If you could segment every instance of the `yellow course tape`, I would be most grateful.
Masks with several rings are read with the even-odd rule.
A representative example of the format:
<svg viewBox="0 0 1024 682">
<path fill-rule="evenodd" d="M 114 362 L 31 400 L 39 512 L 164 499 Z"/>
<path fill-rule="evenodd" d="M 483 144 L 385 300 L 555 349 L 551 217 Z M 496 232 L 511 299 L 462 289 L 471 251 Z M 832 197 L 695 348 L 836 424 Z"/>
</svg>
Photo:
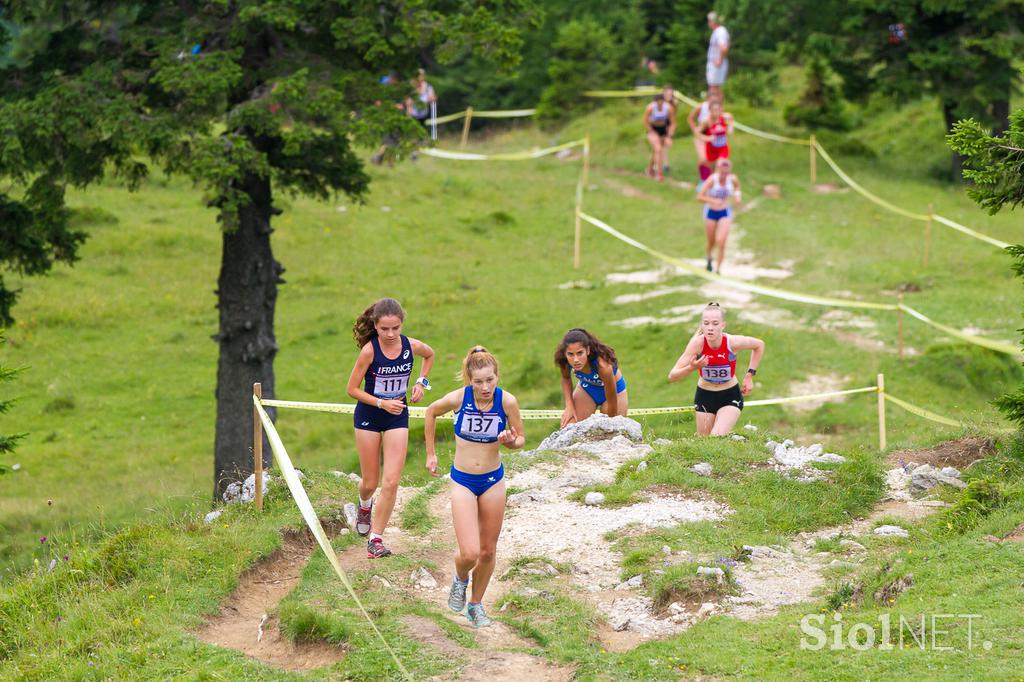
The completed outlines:
<svg viewBox="0 0 1024 682">
<path fill-rule="evenodd" d="M 889 401 L 899 406 L 905 410 L 920 417 L 939 423 L 956 427 L 962 427 L 963 423 L 936 414 L 895 397 L 887 393 L 884 393 L 884 398 Z"/>
<path fill-rule="evenodd" d="M 989 243 L 1003 250 L 1009 246 L 1009 243 L 999 240 L 974 230 L 940 215 L 933 214 L 933 219 L 938 222 L 968 235 Z"/>
<path fill-rule="evenodd" d="M 267 406 L 289 408 L 345 414 L 353 414 L 356 406 L 352 404 L 344 404 L 263 399 L 260 404 Z M 860 388 L 798 396 L 751 401 L 744 403 L 749 406 L 759 406 L 798 402 L 859 393 L 877 391 L 877 387 Z M 634 408 L 628 411 L 629 416 L 641 416 L 676 413 L 691 412 L 696 408 L 692 405 L 643 408 Z M 550 409 L 520 410 L 523 419 L 540 420 L 560 419 L 563 414 L 562 410 Z M 413 418 L 425 418 L 425 408 L 409 406 L 409 416 Z M 437 419 L 452 420 L 454 416 L 449 412 Z"/>
<path fill-rule="evenodd" d="M 583 147 L 586 143 L 586 139 L 580 139 L 552 147 L 516 152 L 492 154 L 483 154 L 460 152 L 438 149 L 423 149 L 419 153 L 437 158 L 455 160 L 480 161 L 510 161 L 534 159 L 553 154 L 563 150 L 579 147 Z"/>
<path fill-rule="evenodd" d="M 899 207 L 866 190 L 841 169 L 819 142 L 815 141 L 813 146 L 826 162 L 850 187 L 869 200 L 890 211 L 917 221 L 926 221 L 930 218 L 924 214 L 915 213 Z M 1008 243 L 975 230 L 937 214 L 933 214 L 932 219 L 960 232 L 1003 249 L 1009 247 Z M 811 140 L 791 137 L 760 130 L 734 120 L 734 127 L 751 135 L 778 142 L 806 146 L 812 145 Z M 633 97 L 648 96 L 662 91 L 658 88 L 638 88 L 634 90 L 620 91 L 585 91 L 584 96 L 605 98 L 618 97 Z M 675 95 L 676 99 L 692 107 L 701 104 L 676 90 Z"/>
<path fill-rule="evenodd" d="M 878 197 L 862 187 L 840 168 L 828 153 L 824 149 L 821 145 L 816 143 L 815 147 L 817 151 L 839 176 L 845 182 L 853 189 L 869 200 L 893 212 L 915 220 L 928 221 L 928 215 L 914 213 L 896 206 L 885 200 Z"/>
<path fill-rule="evenodd" d="M 1006 343 L 963 333 L 953 328 L 934 321 L 921 313 L 905 305 L 890 304 L 862 301 L 854 301 L 802 294 L 762 286 L 717 275 L 657 251 L 611 227 L 602 221 L 581 212 L 580 218 L 619 239 L 663 261 L 707 280 L 781 299 L 824 306 L 889 310 L 903 310 L 920 321 L 955 337 L 976 345 L 1012 355 L 1023 355 L 1021 349 Z"/>
<path fill-rule="evenodd" d="M 825 306 L 864 309 L 897 310 L 896 304 L 842 299 L 805 294 L 767 287 L 749 282 L 728 278 L 711 272 L 660 252 L 620 232 L 597 218 L 581 212 L 580 218 L 620 240 L 665 262 L 704 279 L 780 299 Z"/>
<path fill-rule="evenodd" d="M 946 325 L 937 322 L 904 304 L 899 304 L 899 309 L 904 311 L 916 319 L 937 329 L 951 336 L 1000 352 L 1012 355 L 1022 355 L 1022 349 L 1016 346 L 978 336 L 969 335 Z"/>
<path fill-rule="evenodd" d="M 467 113 L 466 111 L 463 111 L 438 117 L 434 121 L 437 125 L 454 121 L 459 120 L 466 117 Z"/>
<path fill-rule="evenodd" d="M 398 668 L 407 680 L 414 680 L 402 664 L 397 655 L 378 629 L 358 597 L 341 565 L 339 560 L 296 473 L 289 456 L 272 422 L 262 406 L 259 398 L 254 395 L 253 401 L 267 434 L 272 451 L 288 487 L 304 519 L 334 570 L 368 622 L 373 630 L 390 653 Z"/>
<path fill-rule="evenodd" d="M 537 110 L 534 108 L 532 109 L 479 111 L 473 109 L 472 118 L 502 118 L 525 117 L 535 115 Z"/>
<path fill-rule="evenodd" d="M 481 111 L 473 110 L 472 115 L 473 118 L 503 118 L 526 117 L 531 116 L 536 114 L 537 109 L 520 109 L 518 110 L 483 110 Z M 436 118 L 434 121 L 438 125 L 466 118 L 468 112 L 465 110 Z"/>
</svg>

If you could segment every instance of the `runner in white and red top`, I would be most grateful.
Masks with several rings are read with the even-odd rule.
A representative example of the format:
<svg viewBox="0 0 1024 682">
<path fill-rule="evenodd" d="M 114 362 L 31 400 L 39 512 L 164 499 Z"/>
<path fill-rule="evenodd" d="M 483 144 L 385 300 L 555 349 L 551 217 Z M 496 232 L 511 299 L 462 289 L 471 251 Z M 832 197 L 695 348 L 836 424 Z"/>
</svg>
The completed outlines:
<svg viewBox="0 0 1024 682">
<path fill-rule="evenodd" d="M 695 396 L 697 431 L 698 436 L 714 435 L 719 436 L 731 433 L 744 406 L 744 398 L 753 390 L 753 379 L 764 353 L 765 344 L 762 340 L 754 337 L 725 334 L 725 314 L 719 303 L 708 303 L 703 312 L 699 331 L 691 338 L 682 354 L 668 375 L 668 380 L 673 383 L 695 372 L 700 372 Z M 737 351 L 752 350 L 750 362 L 741 384 L 736 375 Z"/>
</svg>

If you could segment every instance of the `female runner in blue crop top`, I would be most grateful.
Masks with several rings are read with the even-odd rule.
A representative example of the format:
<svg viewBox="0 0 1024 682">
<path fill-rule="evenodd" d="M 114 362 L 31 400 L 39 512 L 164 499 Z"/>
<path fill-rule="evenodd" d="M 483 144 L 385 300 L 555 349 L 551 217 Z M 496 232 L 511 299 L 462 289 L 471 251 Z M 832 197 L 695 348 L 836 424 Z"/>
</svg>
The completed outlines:
<svg viewBox="0 0 1024 682">
<path fill-rule="evenodd" d="M 618 367 L 615 351 L 582 328 L 573 328 L 564 336 L 555 353 L 554 360 L 562 375 L 562 388 L 565 406 L 561 422 L 562 429 L 568 424 L 585 419 L 593 414 L 599 408 L 607 416 L 626 415 L 628 408 L 628 395 L 626 391 L 626 382 Z M 574 392 L 571 377 L 572 373 L 578 378 L 578 385 Z"/>
<path fill-rule="evenodd" d="M 455 556 L 455 571 L 449 596 L 449 607 L 460 613 L 466 606 L 466 592 L 472 575 L 472 591 L 466 614 L 474 628 L 491 624 L 482 607 L 482 600 L 495 566 L 496 546 L 503 522 L 505 506 L 504 470 L 500 460 L 499 444 L 512 448 L 523 448 L 525 437 L 518 404 L 514 396 L 498 387 L 498 361 L 482 346 L 474 346 L 463 361 L 462 375 L 465 386 L 452 392 L 427 407 L 425 420 L 426 466 L 433 476 L 439 475 L 435 444 L 436 418 L 451 411 L 455 412 L 455 455 L 451 470 L 451 505 L 458 550 Z"/>
</svg>

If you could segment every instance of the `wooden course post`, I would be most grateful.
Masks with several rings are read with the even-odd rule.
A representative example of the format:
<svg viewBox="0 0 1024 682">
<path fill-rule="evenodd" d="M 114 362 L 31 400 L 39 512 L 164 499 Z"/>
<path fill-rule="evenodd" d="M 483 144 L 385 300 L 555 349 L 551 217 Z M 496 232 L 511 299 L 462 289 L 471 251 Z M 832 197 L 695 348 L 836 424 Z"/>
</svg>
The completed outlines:
<svg viewBox="0 0 1024 682">
<path fill-rule="evenodd" d="M 903 299 L 904 295 L 901 291 L 898 295 L 897 317 L 898 321 L 898 357 L 901 361 L 904 356 L 903 316 Z"/>
<path fill-rule="evenodd" d="M 886 433 L 885 410 L 885 399 L 884 374 L 877 374 L 878 404 L 879 447 L 880 452 L 884 452 L 886 448 Z"/>
<path fill-rule="evenodd" d="M 468 138 L 471 124 L 473 109 L 471 106 L 467 106 L 465 113 L 464 123 L 461 141 L 461 148 L 465 148 L 468 142 Z"/>
<path fill-rule="evenodd" d="M 925 239 L 923 255 L 923 266 L 928 267 L 933 217 L 933 204 L 928 204 L 928 210 L 925 231 Z"/>
<path fill-rule="evenodd" d="M 816 160 L 817 156 L 816 143 L 816 136 L 812 133 L 809 138 L 810 142 L 809 149 L 810 179 L 811 186 L 812 185 L 816 184 Z"/>
<path fill-rule="evenodd" d="M 582 167 L 576 199 L 576 204 L 574 222 L 574 268 L 579 270 L 581 263 L 581 250 L 582 222 L 580 216 L 582 210 L 583 200 L 583 194 L 586 190 L 589 176 L 590 152 L 590 134 L 587 133 L 584 140 L 583 151 Z"/>
<path fill-rule="evenodd" d="M 254 465 L 255 491 L 255 502 L 257 510 L 262 511 L 263 507 L 263 488 L 262 481 L 263 471 L 262 452 L 263 430 L 259 412 L 255 404 L 253 407 L 253 443 Z M 257 399 L 261 399 L 262 395 L 261 383 L 256 382 L 253 386 L 253 394 Z"/>
</svg>

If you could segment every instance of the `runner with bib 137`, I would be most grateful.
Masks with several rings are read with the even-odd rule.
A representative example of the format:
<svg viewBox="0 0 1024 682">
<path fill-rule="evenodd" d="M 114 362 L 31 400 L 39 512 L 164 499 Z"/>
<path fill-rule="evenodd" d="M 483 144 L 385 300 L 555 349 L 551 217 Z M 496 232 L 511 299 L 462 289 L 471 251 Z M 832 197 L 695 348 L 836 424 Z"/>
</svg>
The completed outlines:
<svg viewBox="0 0 1024 682">
<path fill-rule="evenodd" d="M 750 394 L 753 388 L 753 379 L 764 353 L 765 343 L 756 337 L 725 334 L 725 312 L 718 303 L 711 302 L 705 307 L 698 332 L 690 340 L 681 356 L 668 374 L 668 381 L 673 382 L 683 379 L 694 372 L 700 372 L 695 396 L 697 432 L 699 436 L 713 435 L 720 436 L 730 433 L 738 420 L 744 405 L 744 397 Z M 737 351 L 752 350 L 749 366 L 740 384 L 736 377 Z"/>
<path fill-rule="evenodd" d="M 455 455 L 451 470 L 451 509 L 458 548 L 455 557 L 455 571 L 449 593 L 449 607 L 456 612 L 464 612 L 474 628 L 492 624 L 481 603 L 495 567 L 497 541 L 502 527 L 506 503 L 504 474 L 499 445 L 515 450 L 526 444 L 519 407 L 515 397 L 497 386 L 499 378 L 497 359 L 482 346 L 474 346 L 463 360 L 462 379 L 465 386 L 447 394 L 427 407 L 424 428 L 426 444 L 426 467 L 433 476 L 440 475 L 435 447 L 436 418 L 450 411 L 454 412 Z"/>
</svg>

